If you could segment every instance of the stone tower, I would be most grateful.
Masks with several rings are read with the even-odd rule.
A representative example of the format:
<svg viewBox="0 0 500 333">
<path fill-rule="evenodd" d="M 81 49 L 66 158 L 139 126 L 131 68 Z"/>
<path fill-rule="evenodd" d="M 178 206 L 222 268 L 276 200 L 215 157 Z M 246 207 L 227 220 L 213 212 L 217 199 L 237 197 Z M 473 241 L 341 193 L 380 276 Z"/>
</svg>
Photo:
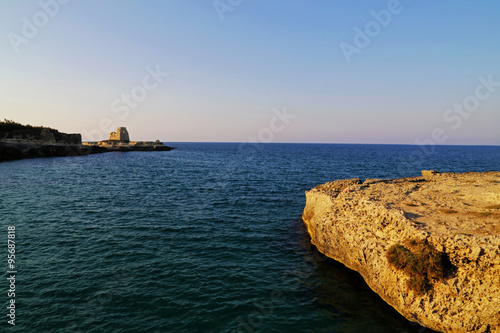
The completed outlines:
<svg viewBox="0 0 500 333">
<path fill-rule="evenodd" d="M 118 127 L 117 131 L 110 134 L 110 136 L 109 140 L 112 141 L 120 141 L 129 142 L 130 140 L 128 132 L 126 128 L 124 127 Z"/>
</svg>

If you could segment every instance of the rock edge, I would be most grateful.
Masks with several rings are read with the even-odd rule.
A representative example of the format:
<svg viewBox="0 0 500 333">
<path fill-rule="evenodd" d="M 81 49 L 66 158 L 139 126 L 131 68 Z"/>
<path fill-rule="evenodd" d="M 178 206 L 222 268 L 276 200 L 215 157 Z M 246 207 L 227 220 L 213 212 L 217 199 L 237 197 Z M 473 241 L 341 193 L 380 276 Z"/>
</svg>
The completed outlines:
<svg viewBox="0 0 500 333">
<path fill-rule="evenodd" d="M 393 202 L 396 193 L 404 194 L 411 190 L 418 191 L 421 186 L 460 185 L 467 180 L 476 179 L 470 186 L 480 187 L 482 182 L 497 189 L 500 182 L 500 172 L 453 174 L 441 174 L 435 171 L 423 171 L 423 177 L 417 177 L 388 180 L 367 180 L 363 182 L 359 179 L 341 180 L 319 185 L 306 193 L 306 205 L 302 216 L 313 244 L 323 253 L 361 274 L 369 286 L 389 304 L 409 320 L 438 331 L 447 332 L 500 332 L 500 238 L 499 234 L 485 235 L 472 235 L 443 230 L 437 232 L 425 227 L 425 223 L 421 223 L 398 206 L 398 202 Z M 408 288 L 406 281 L 410 278 L 389 264 L 386 254 L 390 246 L 401 243 L 407 239 L 417 239 L 426 241 L 436 249 L 446 254 L 455 268 L 454 273 L 444 281 L 433 283 L 433 288 L 428 294 L 419 295 Z M 500 191 L 492 194 L 491 200 L 500 200 Z M 380 190 L 382 194 L 377 197 L 373 194 Z"/>
</svg>

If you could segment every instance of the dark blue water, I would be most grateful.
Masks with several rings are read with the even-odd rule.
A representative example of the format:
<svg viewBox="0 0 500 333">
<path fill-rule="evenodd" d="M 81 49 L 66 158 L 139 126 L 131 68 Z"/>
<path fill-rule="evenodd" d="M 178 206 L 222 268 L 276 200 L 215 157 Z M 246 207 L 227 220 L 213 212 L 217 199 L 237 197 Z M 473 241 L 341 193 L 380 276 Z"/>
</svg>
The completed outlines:
<svg viewBox="0 0 500 333">
<path fill-rule="evenodd" d="M 0 213 L 3 266 L 7 272 L 7 225 L 16 226 L 16 327 L 7 324 L 8 284 L 5 279 L 0 286 L 1 332 L 421 332 L 425 330 L 408 322 L 369 289 L 358 274 L 319 254 L 311 244 L 300 217 L 305 203 L 304 191 L 325 182 L 343 178 L 387 178 L 419 175 L 422 168 L 456 172 L 500 170 L 500 147 L 435 147 L 433 151 L 423 151 L 414 146 L 368 145 L 261 144 L 257 145 L 193 143 L 175 143 L 179 150 L 167 152 L 112 153 L 82 157 L 37 159 L 0 163 Z"/>
</svg>

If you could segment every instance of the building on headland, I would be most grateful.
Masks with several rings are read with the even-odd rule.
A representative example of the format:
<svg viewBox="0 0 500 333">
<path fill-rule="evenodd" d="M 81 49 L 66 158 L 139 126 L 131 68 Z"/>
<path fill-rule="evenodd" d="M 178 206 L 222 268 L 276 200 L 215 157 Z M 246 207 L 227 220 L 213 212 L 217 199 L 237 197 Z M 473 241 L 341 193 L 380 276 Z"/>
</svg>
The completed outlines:
<svg viewBox="0 0 500 333">
<path fill-rule="evenodd" d="M 28 158 L 75 156 L 80 156 L 99 153 L 114 152 L 141 151 L 168 151 L 176 148 L 168 147 L 158 140 L 154 141 L 131 141 L 126 127 L 119 127 L 116 132 L 110 134 L 109 140 L 105 140 L 96 142 L 82 142 L 82 138 L 81 134 L 69 134 L 60 132 L 57 130 L 40 126 L 37 127 L 18 123 L 5 120 L 7 121 L 0 121 L 0 162 Z"/>
<path fill-rule="evenodd" d="M 166 146 L 158 140 L 154 142 L 150 141 L 130 141 L 130 137 L 126 127 L 118 127 L 116 132 L 110 133 L 109 140 L 104 140 L 96 142 L 84 142 L 83 145 L 86 146 L 91 146 L 103 148 L 107 149 L 111 151 L 163 151 L 175 149 L 174 148 Z"/>
<path fill-rule="evenodd" d="M 127 127 L 118 127 L 117 131 L 115 132 L 110 133 L 110 137 L 109 140 L 111 141 L 115 141 L 130 142 L 129 134 L 126 128 Z"/>
</svg>

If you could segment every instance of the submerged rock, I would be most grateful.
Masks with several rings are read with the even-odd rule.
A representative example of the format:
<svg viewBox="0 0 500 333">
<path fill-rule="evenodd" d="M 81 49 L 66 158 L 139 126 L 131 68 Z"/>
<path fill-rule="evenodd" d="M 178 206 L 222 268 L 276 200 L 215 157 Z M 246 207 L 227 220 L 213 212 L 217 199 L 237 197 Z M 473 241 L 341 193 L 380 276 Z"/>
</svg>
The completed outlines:
<svg viewBox="0 0 500 333">
<path fill-rule="evenodd" d="M 306 192 L 306 206 L 303 213 L 303 218 L 314 245 L 324 254 L 359 272 L 370 287 L 388 303 L 409 320 L 438 331 L 447 332 L 500 332 L 500 172 L 472 173 L 440 173 L 436 171 L 422 171 L 423 176 L 390 180 L 370 179 L 363 182 L 359 179 L 341 180 L 320 185 Z"/>
</svg>

